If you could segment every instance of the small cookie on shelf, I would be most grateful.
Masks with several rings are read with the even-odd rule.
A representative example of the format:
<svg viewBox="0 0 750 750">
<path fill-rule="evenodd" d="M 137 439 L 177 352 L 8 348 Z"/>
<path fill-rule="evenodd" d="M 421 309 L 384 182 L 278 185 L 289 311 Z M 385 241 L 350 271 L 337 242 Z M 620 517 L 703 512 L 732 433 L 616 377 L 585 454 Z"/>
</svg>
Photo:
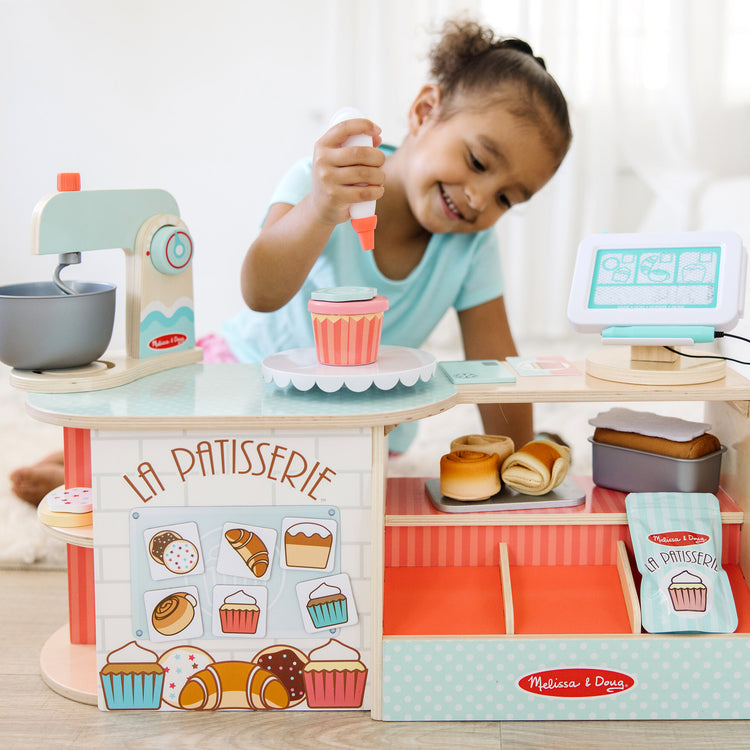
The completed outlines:
<svg viewBox="0 0 750 750">
<path fill-rule="evenodd" d="M 80 487 L 70 488 L 59 487 L 49 492 L 38 505 L 38 515 L 41 522 L 47 526 L 62 528 L 84 527 L 92 525 L 92 507 L 91 488 L 84 488 Z"/>
</svg>

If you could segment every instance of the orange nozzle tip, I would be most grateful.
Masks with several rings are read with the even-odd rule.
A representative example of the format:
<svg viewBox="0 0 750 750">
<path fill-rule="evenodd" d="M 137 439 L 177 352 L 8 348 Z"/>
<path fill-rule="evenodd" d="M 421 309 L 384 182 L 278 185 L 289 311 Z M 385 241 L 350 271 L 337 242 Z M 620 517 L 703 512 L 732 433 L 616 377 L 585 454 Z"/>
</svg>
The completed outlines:
<svg viewBox="0 0 750 750">
<path fill-rule="evenodd" d="M 57 178 L 57 190 L 61 192 L 74 191 L 79 191 L 81 186 L 80 173 L 58 173 Z"/>
<path fill-rule="evenodd" d="M 351 223 L 353 227 L 358 234 L 363 250 L 367 251 L 374 249 L 374 233 L 377 222 L 377 217 L 373 215 L 369 217 L 351 219 Z"/>
</svg>

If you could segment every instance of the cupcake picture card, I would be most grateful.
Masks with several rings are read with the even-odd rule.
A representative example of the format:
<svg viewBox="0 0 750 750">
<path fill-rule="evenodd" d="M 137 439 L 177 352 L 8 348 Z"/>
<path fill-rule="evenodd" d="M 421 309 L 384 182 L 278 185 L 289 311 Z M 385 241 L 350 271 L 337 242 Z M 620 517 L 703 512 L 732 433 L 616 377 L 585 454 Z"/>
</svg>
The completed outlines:
<svg viewBox="0 0 750 750">
<path fill-rule="evenodd" d="M 268 600 L 268 593 L 265 586 L 240 585 L 230 585 L 223 584 L 214 586 L 212 593 L 211 618 L 213 636 L 217 638 L 232 637 L 252 637 L 261 638 L 266 635 Z"/>
<path fill-rule="evenodd" d="M 297 584 L 296 589 L 299 606 L 306 632 L 315 633 L 322 630 L 338 628 L 356 624 L 358 619 L 350 580 L 348 574 L 342 573 L 334 576 L 303 581 Z"/>
</svg>

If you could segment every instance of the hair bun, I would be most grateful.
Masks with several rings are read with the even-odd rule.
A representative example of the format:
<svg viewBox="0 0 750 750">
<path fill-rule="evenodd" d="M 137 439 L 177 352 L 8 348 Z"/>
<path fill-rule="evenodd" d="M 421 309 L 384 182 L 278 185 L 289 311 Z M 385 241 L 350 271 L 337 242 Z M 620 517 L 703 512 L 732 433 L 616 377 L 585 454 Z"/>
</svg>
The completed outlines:
<svg viewBox="0 0 750 750">
<path fill-rule="evenodd" d="M 506 38 L 496 43 L 495 48 L 500 49 L 512 49 L 528 55 L 531 57 L 546 70 L 546 65 L 543 58 L 534 55 L 532 47 L 526 42 L 517 38 Z"/>
</svg>

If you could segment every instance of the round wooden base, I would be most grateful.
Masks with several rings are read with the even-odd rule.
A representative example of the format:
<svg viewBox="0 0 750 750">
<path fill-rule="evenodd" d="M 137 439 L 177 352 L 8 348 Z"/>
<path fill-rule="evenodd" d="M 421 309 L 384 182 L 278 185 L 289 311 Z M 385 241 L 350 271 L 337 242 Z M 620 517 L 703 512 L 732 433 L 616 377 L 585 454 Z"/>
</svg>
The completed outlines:
<svg viewBox="0 0 750 750">
<path fill-rule="evenodd" d="M 85 704 L 97 705 L 97 676 L 95 644 L 71 644 L 69 627 L 66 623 L 52 635 L 43 646 L 40 658 L 41 675 L 45 683 L 54 691 L 66 698 Z"/>
<path fill-rule="evenodd" d="M 589 355 L 586 360 L 586 374 L 603 380 L 640 385 L 677 386 L 712 382 L 724 378 L 726 374 L 726 361 L 721 359 L 695 359 L 688 357 L 680 357 L 675 364 L 661 362 L 631 361 L 631 348 L 627 347 L 605 347 Z M 712 356 L 710 352 L 703 352 L 690 349 L 686 354 Z"/>
</svg>

